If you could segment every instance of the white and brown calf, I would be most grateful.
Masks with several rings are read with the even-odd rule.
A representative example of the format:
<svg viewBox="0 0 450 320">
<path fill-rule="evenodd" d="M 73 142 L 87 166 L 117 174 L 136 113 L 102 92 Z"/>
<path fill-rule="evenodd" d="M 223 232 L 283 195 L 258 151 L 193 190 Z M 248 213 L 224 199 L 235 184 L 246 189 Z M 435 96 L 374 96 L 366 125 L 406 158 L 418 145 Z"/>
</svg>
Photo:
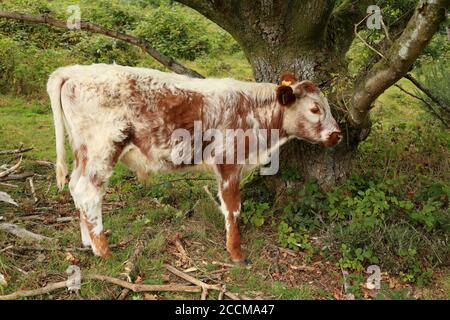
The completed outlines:
<svg viewBox="0 0 450 320">
<path fill-rule="evenodd" d="M 332 147 L 342 139 L 340 129 L 331 114 L 329 105 L 314 84 L 308 81 L 299 82 L 290 74 L 283 75 L 281 79 L 282 85 L 244 82 L 228 79 L 194 79 L 184 76 L 160 72 L 156 70 L 109 65 L 92 65 L 88 66 L 71 66 L 58 69 L 50 77 L 47 87 L 54 116 L 57 156 L 56 171 L 58 187 L 63 189 L 67 173 L 64 150 L 64 129 L 66 129 L 74 154 L 74 163 L 69 185 L 70 191 L 80 216 L 81 237 L 83 245 L 92 247 L 94 254 L 107 258 L 110 254 L 107 240 L 103 230 L 101 207 L 106 186 L 115 164 L 120 160 L 129 166 L 141 179 L 145 179 L 149 173 L 164 170 L 169 171 L 188 166 L 193 162 L 186 161 L 176 164 L 172 161 L 171 154 L 180 143 L 171 138 L 177 128 L 194 134 L 194 123 L 201 123 L 203 132 L 212 128 L 224 131 L 228 129 L 257 129 L 278 130 L 280 139 L 278 143 L 269 146 L 265 152 L 272 152 L 291 138 L 298 138 Z M 244 261 L 237 221 L 241 206 L 239 186 L 244 163 L 224 163 L 204 160 L 205 165 L 216 171 L 222 211 L 225 217 L 227 236 L 226 244 L 232 260 L 237 262 Z M 198 150 L 184 156 L 184 160 L 194 157 Z M 224 145 L 225 152 L 234 149 Z M 184 143 L 194 144 L 193 140 Z M 245 155 L 250 156 L 247 149 Z"/>
</svg>

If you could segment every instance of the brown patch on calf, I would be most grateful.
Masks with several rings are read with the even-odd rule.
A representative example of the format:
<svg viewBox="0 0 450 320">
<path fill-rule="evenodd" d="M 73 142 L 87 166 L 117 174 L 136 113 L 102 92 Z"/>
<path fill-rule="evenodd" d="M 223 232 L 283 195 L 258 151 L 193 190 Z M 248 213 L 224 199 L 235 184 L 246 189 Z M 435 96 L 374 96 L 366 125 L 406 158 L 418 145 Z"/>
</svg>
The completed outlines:
<svg viewBox="0 0 450 320">
<path fill-rule="evenodd" d="M 238 225 L 234 216 L 233 213 L 229 212 L 227 218 L 227 222 L 229 227 L 227 233 L 227 239 L 226 243 L 227 247 L 227 251 L 229 252 L 231 260 L 234 262 L 241 262 L 245 260 L 245 256 L 242 252 L 241 245 L 240 233 L 239 232 Z"/>
<path fill-rule="evenodd" d="M 86 175 L 86 168 L 88 159 L 87 152 L 87 146 L 84 144 L 82 144 L 79 148 L 74 151 L 75 166 L 77 169 L 80 165 L 81 167 L 82 175 Z"/>
<path fill-rule="evenodd" d="M 131 142 L 137 146 L 143 154 L 150 158 L 152 146 L 159 147 L 164 146 L 169 144 L 173 131 L 177 129 L 186 129 L 192 134 L 194 131 L 194 122 L 203 120 L 204 96 L 196 92 L 182 89 L 170 90 L 164 87 L 152 90 L 146 90 L 139 88 L 139 83 L 133 79 L 128 80 L 130 95 L 130 104 L 133 108 L 137 121 L 140 122 L 139 130 L 135 130 L 131 138 Z M 172 163 L 170 159 L 165 159 L 168 165 Z"/>
<path fill-rule="evenodd" d="M 97 254 L 101 257 L 105 259 L 111 258 L 111 254 L 106 236 L 103 231 L 98 235 L 95 235 L 93 231 L 94 227 L 92 223 L 89 222 L 87 218 L 85 213 L 81 213 L 81 218 L 86 225 L 88 229 L 89 236 L 91 241 L 91 245 Z"/>
</svg>

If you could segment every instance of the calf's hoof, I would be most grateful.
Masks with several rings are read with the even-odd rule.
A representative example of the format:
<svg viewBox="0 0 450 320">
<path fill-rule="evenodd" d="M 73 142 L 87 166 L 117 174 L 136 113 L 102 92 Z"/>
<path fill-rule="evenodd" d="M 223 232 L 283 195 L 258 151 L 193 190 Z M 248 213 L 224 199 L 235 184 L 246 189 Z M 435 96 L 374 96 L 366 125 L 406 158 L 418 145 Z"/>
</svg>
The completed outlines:
<svg viewBox="0 0 450 320">
<path fill-rule="evenodd" d="M 239 266 L 246 267 L 250 266 L 252 264 L 251 260 L 245 258 L 241 260 L 236 260 L 235 262 L 233 259 L 234 264 Z"/>
</svg>

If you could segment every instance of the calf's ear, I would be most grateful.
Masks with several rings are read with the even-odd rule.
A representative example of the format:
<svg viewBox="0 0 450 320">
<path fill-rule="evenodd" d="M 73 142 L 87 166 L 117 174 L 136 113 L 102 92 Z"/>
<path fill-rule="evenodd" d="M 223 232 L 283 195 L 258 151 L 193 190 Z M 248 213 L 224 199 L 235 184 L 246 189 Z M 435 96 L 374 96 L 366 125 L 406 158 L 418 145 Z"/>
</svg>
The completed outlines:
<svg viewBox="0 0 450 320">
<path fill-rule="evenodd" d="M 298 97 L 302 97 L 306 96 L 307 93 L 320 93 L 319 89 L 318 89 L 314 83 L 308 80 L 303 80 L 305 81 L 302 81 L 295 86 L 294 87 L 294 94 L 298 96 Z"/>
<path fill-rule="evenodd" d="M 292 105 L 295 101 L 296 100 L 296 96 L 294 94 L 292 87 L 288 86 L 282 86 L 284 85 L 277 87 L 277 99 L 280 104 L 284 106 L 288 106 Z"/>
</svg>

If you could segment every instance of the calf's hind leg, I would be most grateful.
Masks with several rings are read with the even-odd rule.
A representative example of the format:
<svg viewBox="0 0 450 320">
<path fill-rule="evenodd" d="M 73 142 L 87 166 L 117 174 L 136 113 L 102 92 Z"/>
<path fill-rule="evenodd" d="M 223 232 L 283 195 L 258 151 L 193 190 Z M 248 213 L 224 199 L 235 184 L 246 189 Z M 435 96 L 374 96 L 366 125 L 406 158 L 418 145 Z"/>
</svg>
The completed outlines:
<svg viewBox="0 0 450 320">
<path fill-rule="evenodd" d="M 115 157 L 100 155 L 90 151 L 85 147 L 85 153 L 83 156 L 77 172 L 73 173 L 70 186 L 71 193 L 80 215 L 80 222 L 83 244 L 89 244 L 92 248 L 94 254 L 107 259 L 111 254 L 109 249 L 108 242 L 103 230 L 102 213 L 102 202 L 105 192 L 107 183 L 111 175 L 114 164 L 117 162 Z"/>
</svg>

